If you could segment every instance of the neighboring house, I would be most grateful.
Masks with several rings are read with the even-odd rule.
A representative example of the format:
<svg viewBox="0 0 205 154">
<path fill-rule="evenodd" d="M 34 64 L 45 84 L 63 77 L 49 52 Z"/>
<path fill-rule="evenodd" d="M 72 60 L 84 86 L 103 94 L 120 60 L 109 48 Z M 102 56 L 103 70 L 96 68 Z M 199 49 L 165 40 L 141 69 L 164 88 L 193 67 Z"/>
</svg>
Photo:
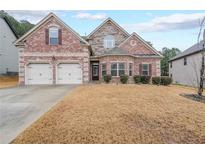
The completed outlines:
<svg viewBox="0 0 205 154">
<path fill-rule="evenodd" d="M 17 74 L 19 69 L 18 62 L 18 49 L 19 48 L 15 47 L 14 43 L 18 37 L 11 25 L 9 23 L 7 19 L 8 18 L 1 18 L 0 16 L 0 75 L 2 74 L 13 75 Z"/>
<path fill-rule="evenodd" d="M 119 76 L 125 74 L 130 75 L 130 82 L 134 75 L 141 75 L 160 76 L 160 59 L 162 55 L 135 33 L 131 35 L 110 18 L 107 19 L 88 36 L 85 39 L 80 36 L 54 14 L 52 12 L 47 16 L 26 34 L 16 41 L 16 46 L 19 47 L 19 56 L 20 68 L 19 77 L 20 84 L 67 84 L 86 83 L 95 80 L 102 80 L 102 76 L 106 74 L 111 74 L 113 77 L 113 81 L 119 80 Z"/>
<path fill-rule="evenodd" d="M 202 41 L 199 43 L 195 44 L 181 53 L 176 56 L 169 61 L 169 75 L 173 78 L 173 82 L 176 83 L 184 85 L 193 86 L 198 86 L 199 82 L 200 72 L 202 60 L 202 52 L 204 52 L 205 50 L 203 41 Z"/>
</svg>

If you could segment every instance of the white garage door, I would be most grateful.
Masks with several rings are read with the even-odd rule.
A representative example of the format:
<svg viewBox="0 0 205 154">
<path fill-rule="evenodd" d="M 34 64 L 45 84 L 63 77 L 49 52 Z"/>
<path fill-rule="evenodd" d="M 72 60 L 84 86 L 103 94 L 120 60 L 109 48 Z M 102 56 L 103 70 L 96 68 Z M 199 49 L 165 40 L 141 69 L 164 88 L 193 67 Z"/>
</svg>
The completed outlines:
<svg viewBox="0 0 205 154">
<path fill-rule="evenodd" d="M 57 68 L 57 84 L 78 84 L 82 83 L 82 70 L 80 65 L 78 64 L 59 64 Z"/>
<path fill-rule="evenodd" d="M 52 84 L 53 82 L 52 68 L 50 64 L 29 64 L 27 68 L 27 84 Z"/>
</svg>

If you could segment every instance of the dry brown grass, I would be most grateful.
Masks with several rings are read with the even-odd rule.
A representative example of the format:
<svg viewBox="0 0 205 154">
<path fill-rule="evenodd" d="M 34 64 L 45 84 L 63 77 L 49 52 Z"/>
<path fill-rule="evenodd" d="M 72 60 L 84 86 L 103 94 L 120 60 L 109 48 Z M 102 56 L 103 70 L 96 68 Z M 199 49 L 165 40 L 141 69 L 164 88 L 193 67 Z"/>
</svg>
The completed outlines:
<svg viewBox="0 0 205 154">
<path fill-rule="evenodd" d="M 18 84 L 18 76 L 0 76 L 0 89 L 3 88 L 11 87 L 19 85 Z"/>
<path fill-rule="evenodd" d="M 29 127 L 14 140 L 13 143 L 205 143 L 205 104 L 196 102 L 193 101 L 180 96 L 181 93 L 195 93 L 194 89 L 174 86 L 169 87 L 161 86 L 139 85 L 84 85 L 77 88 L 61 102 L 54 107 L 36 122 Z"/>
</svg>

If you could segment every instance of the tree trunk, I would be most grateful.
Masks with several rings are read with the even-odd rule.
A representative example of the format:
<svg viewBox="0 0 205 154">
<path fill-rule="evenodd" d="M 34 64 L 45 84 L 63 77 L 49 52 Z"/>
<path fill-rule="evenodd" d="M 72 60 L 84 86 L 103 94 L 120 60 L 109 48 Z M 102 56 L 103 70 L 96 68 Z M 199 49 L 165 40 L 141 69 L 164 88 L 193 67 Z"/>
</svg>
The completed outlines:
<svg viewBox="0 0 205 154">
<path fill-rule="evenodd" d="M 204 60 L 204 53 L 202 53 L 202 63 L 200 73 L 200 82 L 198 90 L 198 95 L 201 96 L 202 96 L 203 90 L 204 74 L 204 67 L 205 69 Z"/>
</svg>

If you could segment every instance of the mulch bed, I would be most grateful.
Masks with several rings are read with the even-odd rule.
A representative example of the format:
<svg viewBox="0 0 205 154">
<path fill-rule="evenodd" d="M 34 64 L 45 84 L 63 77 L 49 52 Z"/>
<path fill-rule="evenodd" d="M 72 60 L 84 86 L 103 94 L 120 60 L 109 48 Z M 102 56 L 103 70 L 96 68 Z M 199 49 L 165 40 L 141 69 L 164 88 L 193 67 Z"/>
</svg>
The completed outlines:
<svg viewBox="0 0 205 154">
<path fill-rule="evenodd" d="M 190 99 L 194 101 L 205 103 L 205 96 L 200 96 L 196 94 L 188 94 L 182 93 L 184 94 L 179 94 L 182 96 L 188 99 Z"/>
</svg>

